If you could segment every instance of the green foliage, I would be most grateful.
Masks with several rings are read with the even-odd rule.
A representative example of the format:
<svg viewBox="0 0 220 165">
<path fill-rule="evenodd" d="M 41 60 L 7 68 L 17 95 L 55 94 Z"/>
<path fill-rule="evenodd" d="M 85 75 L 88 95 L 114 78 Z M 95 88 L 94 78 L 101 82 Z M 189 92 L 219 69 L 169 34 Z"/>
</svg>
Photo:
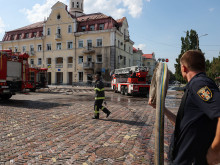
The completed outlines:
<svg viewBox="0 0 220 165">
<path fill-rule="evenodd" d="M 219 58 L 216 58 L 214 57 L 212 62 L 207 63 L 209 62 L 207 62 L 208 60 L 206 62 L 206 67 L 207 75 L 214 80 L 215 80 L 215 78 L 220 76 L 220 56 L 217 57 Z"/>
<path fill-rule="evenodd" d="M 176 80 L 176 78 L 174 74 L 173 75 L 172 71 L 169 70 L 169 82 L 172 82 Z"/>
<path fill-rule="evenodd" d="M 186 83 L 186 82 L 183 78 L 181 73 L 180 60 L 180 59 L 185 52 L 189 50 L 193 50 L 197 49 L 201 51 L 199 47 L 199 40 L 198 42 L 198 46 L 197 48 L 197 43 L 198 35 L 196 31 L 195 30 L 191 30 L 186 32 L 186 36 L 185 37 L 181 37 L 182 46 L 181 47 L 181 52 L 176 60 L 175 69 L 176 70 L 175 74 L 176 80 L 180 81 L 182 83 Z"/>
</svg>

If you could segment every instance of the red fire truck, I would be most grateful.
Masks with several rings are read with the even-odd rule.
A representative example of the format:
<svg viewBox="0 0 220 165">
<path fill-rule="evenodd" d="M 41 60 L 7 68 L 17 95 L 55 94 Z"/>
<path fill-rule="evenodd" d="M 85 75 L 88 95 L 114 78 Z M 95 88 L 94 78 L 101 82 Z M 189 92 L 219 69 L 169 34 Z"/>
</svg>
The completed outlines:
<svg viewBox="0 0 220 165">
<path fill-rule="evenodd" d="M 148 69 L 144 67 L 132 66 L 133 67 L 128 67 L 119 69 L 115 69 L 113 74 L 112 75 L 111 87 L 115 92 L 119 92 L 123 95 L 142 95 L 147 96 L 149 92 L 150 84 L 147 84 L 146 77 L 148 73 Z"/>
<path fill-rule="evenodd" d="M 46 87 L 46 81 L 47 69 L 41 68 L 29 68 L 28 60 L 29 56 L 28 54 L 24 53 L 25 54 L 15 53 L 10 50 L 0 50 L 0 99 L 8 99 L 17 92 L 21 92 L 25 89 L 31 89 L 29 90 L 34 91 L 37 89 L 44 87 Z"/>
<path fill-rule="evenodd" d="M 31 67 L 29 69 L 29 73 L 28 82 L 24 84 L 27 85 L 23 88 L 28 89 L 30 89 L 30 91 L 35 92 L 36 89 L 45 88 L 47 87 L 47 70 L 49 69 L 45 68 Z"/>
<path fill-rule="evenodd" d="M 28 61 L 29 55 L 25 53 L 24 54 L 12 53 L 12 51 L 10 50 L 1 50 L 0 53 L 0 98 L 3 99 L 8 99 L 17 92 L 23 91 L 22 90 L 23 82 L 25 82 L 27 78 L 28 68 Z"/>
</svg>

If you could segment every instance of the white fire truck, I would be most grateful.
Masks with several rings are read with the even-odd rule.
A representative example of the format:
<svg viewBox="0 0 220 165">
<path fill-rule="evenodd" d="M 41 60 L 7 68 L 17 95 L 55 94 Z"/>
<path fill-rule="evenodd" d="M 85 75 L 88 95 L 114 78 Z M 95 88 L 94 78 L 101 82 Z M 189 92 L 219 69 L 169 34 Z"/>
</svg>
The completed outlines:
<svg viewBox="0 0 220 165">
<path fill-rule="evenodd" d="M 133 67 L 128 67 L 119 69 L 115 69 L 113 74 L 112 75 L 111 87 L 115 92 L 119 92 L 123 95 L 140 95 L 147 96 L 149 93 L 150 84 L 147 84 L 147 78 L 146 78 L 148 74 L 148 69 L 144 67 L 132 66 Z"/>
</svg>

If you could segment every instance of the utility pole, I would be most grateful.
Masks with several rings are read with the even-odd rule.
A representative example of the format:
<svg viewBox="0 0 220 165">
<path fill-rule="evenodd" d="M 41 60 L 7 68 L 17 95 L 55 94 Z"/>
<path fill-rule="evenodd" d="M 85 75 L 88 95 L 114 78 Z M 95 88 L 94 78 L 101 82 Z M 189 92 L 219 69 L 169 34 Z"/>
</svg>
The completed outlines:
<svg viewBox="0 0 220 165">
<path fill-rule="evenodd" d="M 198 37 L 198 34 L 197 37 L 197 51 L 199 47 L 199 38 L 203 36 L 207 36 L 209 34 L 204 34 Z"/>
</svg>

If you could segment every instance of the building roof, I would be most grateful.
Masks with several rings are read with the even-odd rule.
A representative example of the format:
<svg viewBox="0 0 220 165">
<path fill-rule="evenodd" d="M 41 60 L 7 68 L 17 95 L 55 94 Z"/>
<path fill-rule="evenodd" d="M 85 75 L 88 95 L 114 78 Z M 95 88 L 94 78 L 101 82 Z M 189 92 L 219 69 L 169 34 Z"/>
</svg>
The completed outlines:
<svg viewBox="0 0 220 165">
<path fill-rule="evenodd" d="M 41 22 L 33 23 L 35 24 L 28 25 L 24 27 L 21 27 L 21 28 L 10 31 L 8 32 L 20 31 L 33 29 L 38 28 L 43 28 L 43 24 L 46 22 L 42 21 Z"/>
<path fill-rule="evenodd" d="M 109 16 L 104 15 L 106 14 L 100 13 L 91 13 L 93 14 L 88 14 L 81 16 L 77 17 L 77 21 L 80 22 L 82 22 L 92 20 L 96 20 L 100 19 L 109 18 Z"/>
<path fill-rule="evenodd" d="M 126 18 L 127 17 L 124 17 L 115 21 L 119 22 L 117 23 L 122 23 Z"/>
<path fill-rule="evenodd" d="M 148 59 L 152 59 L 154 54 L 153 53 L 151 54 L 144 54 L 141 56 Z"/>
<path fill-rule="evenodd" d="M 133 48 L 133 52 L 136 53 L 139 51 L 134 47 Z"/>
</svg>

